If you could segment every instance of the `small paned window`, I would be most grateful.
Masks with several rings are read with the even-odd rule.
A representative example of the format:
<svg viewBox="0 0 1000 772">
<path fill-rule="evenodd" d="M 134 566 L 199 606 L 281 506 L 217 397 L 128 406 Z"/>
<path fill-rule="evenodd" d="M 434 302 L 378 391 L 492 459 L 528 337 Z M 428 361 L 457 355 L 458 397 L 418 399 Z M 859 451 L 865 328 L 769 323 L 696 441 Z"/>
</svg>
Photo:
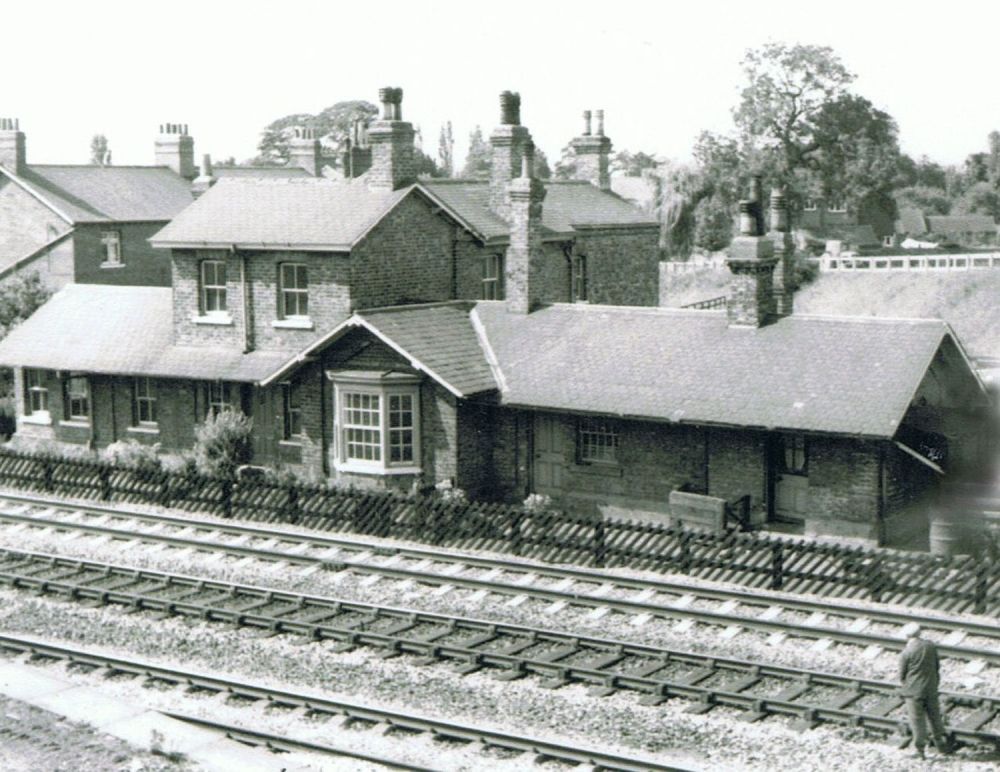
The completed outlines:
<svg viewBox="0 0 1000 772">
<path fill-rule="evenodd" d="M 28 414 L 34 415 L 38 414 L 47 415 L 49 410 L 49 394 L 43 371 L 35 369 L 25 369 L 24 373 L 25 387 L 25 407 Z"/>
<path fill-rule="evenodd" d="M 231 383 L 220 381 L 208 382 L 205 388 L 206 415 L 209 417 L 215 417 L 224 411 L 233 409 L 231 394 Z"/>
<path fill-rule="evenodd" d="M 226 287 L 226 262 L 219 260 L 206 260 L 201 263 L 201 292 L 202 314 L 226 312 L 227 308 Z"/>
<path fill-rule="evenodd" d="M 782 461 L 783 473 L 787 474 L 806 475 L 808 471 L 808 452 L 807 441 L 804 435 L 783 435 L 782 440 Z"/>
<path fill-rule="evenodd" d="M 101 231 L 101 243 L 103 251 L 103 267 L 123 265 L 120 232 L 116 231 Z"/>
<path fill-rule="evenodd" d="M 299 384 L 287 383 L 282 385 L 283 423 L 283 438 L 288 441 L 294 441 L 300 439 L 303 433 L 302 425 L 301 389 Z"/>
<path fill-rule="evenodd" d="M 588 295 L 587 258 L 583 255 L 574 255 L 571 260 L 571 302 L 588 301 Z"/>
<path fill-rule="evenodd" d="M 586 418 L 579 421 L 577 429 L 577 452 L 578 462 L 582 464 L 601 463 L 613 464 L 618 462 L 619 435 L 616 427 L 609 420 Z"/>
<path fill-rule="evenodd" d="M 500 300 L 504 298 L 504 285 L 503 281 L 504 275 L 503 256 L 499 254 L 489 254 L 484 257 L 483 262 L 482 289 L 482 300 Z"/>
<path fill-rule="evenodd" d="M 335 413 L 336 452 L 338 469 L 377 474 L 410 473 L 420 464 L 420 403 L 418 378 L 390 373 L 352 373 L 334 377 L 336 406 Z"/>
<path fill-rule="evenodd" d="M 133 382 L 133 421 L 135 426 L 148 425 L 153 425 L 157 424 L 156 395 L 151 379 L 147 377 L 136 377 Z"/>
<path fill-rule="evenodd" d="M 382 461 L 381 448 L 381 425 L 380 412 L 381 394 L 347 392 L 343 394 L 344 404 L 344 422 L 346 453 L 347 460 L 352 461 L 378 462 Z"/>
<path fill-rule="evenodd" d="M 90 417 L 89 400 L 89 386 L 87 378 L 82 376 L 69 377 L 64 383 L 66 410 L 66 417 L 71 420 L 84 421 L 89 421 Z"/>
<path fill-rule="evenodd" d="M 308 293 L 307 268 L 304 264 L 292 263 L 284 263 L 279 266 L 279 312 L 282 318 L 297 318 L 308 317 Z"/>
<path fill-rule="evenodd" d="M 414 400 L 412 394 L 391 394 L 389 398 L 389 406 L 388 417 L 389 433 L 388 442 L 390 463 L 412 462 L 414 458 Z"/>
</svg>

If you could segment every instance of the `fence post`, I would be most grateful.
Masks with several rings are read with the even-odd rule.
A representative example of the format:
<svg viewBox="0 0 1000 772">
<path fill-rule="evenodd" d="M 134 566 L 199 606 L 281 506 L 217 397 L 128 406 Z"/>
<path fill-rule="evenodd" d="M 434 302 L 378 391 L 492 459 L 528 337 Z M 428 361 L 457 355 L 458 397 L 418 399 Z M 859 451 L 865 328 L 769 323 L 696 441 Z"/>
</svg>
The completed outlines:
<svg viewBox="0 0 1000 772">
<path fill-rule="evenodd" d="M 234 484 L 233 480 L 227 478 L 222 481 L 222 496 L 223 516 L 226 518 L 232 518 Z"/>
<path fill-rule="evenodd" d="M 977 570 L 976 575 L 977 576 L 974 594 L 974 612 L 978 614 L 985 614 L 987 605 L 987 591 L 990 581 L 990 565 L 983 561 L 978 561 L 976 566 Z"/>
<path fill-rule="evenodd" d="M 510 533 L 511 552 L 515 555 L 521 555 L 523 534 L 522 533 L 522 524 L 524 517 L 524 510 L 520 507 L 514 507 L 511 512 Z"/>
<path fill-rule="evenodd" d="M 286 491 L 285 511 L 288 522 L 295 524 L 299 522 L 300 516 L 298 490 L 294 484 L 289 484 Z"/>
<path fill-rule="evenodd" d="M 771 544 L 771 580 L 770 589 L 782 589 L 784 569 L 783 565 L 784 559 L 784 546 L 783 542 L 779 540 Z"/>
<path fill-rule="evenodd" d="M 110 467 L 106 466 L 99 467 L 100 491 L 100 497 L 102 501 L 110 501 L 112 493 L 111 486 L 111 472 Z"/>
<path fill-rule="evenodd" d="M 593 547 L 594 562 L 596 566 L 601 567 L 605 566 L 605 554 L 606 550 L 605 537 L 605 527 L 603 517 L 595 523 L 592 543 Z"/>
<path fill-rule="evenodd" d="M 51 492 L 54 490 L 53 477 L 53 467 L 52 460 L 48 458 L 44 458 L 42 461 L 42 486 L 44 491 Z"/>
<path fill-rule="evenodd" d="M 683 573 L 690 573 L 692 566 L 692 558 L 690 546 L 690 542 L 692 534 L 685 530 L 682 524 L 678 526 L 678 533 L 680 545 L 680 568 Z"/>
<path fill-rule="evenodd" d="M 876 602 L 881 602 L 883 585 L 883 580 L 881 567 L 882 559 L 877 553 L 872 556 L 867 583 L 870 599 Z"/>
</svg>

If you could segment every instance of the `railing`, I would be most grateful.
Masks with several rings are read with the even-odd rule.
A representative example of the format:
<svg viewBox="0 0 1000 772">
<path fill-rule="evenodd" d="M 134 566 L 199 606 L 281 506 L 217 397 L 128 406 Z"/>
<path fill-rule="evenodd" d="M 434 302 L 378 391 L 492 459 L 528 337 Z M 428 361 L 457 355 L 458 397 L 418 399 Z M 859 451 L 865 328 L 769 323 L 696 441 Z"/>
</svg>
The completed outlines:
<svg viewBox="0 0 1000 772">
<path fill-rule="evenodd" d="M 760 587 L 876 599 L 988 613 L 1000 612 L 1000 568 L 995 562 L 826 544 L 733 530 L 723 534 L 624 520 L 595 518 L 551 511 L 533 512 L 519 506 L 484 502 L 448 503 L 434 495 L 408 496 L 390 492 L 285 484 L 257 477 L 236 481 L 185 473 L 126 470 L 102 462 L 2 451 L 0 455 L 0 484 L 50 494 L 112 502 L 157 504 L 187 510 L 258 521 L 295 523 L 312 528 L 414 540 L 455 549 L 490 549 L 547 561 L 677 572 Z M 738 522 L 747 518 L 747 501 L 729 502 Z"/>
<path fill-rule="evenodd" d="M 716 309 L 720 308 L 725 309 L 727 302 L 727 296 L 724 295 L 684 305 L 680 308 L 691 309 Z"/>
<path fill-rule="evenodd" d="M 837 271 L 887 271 L 964 270 L 1000 268 L 1000 251 L 990 253 L 943 254 L 922 255 L 916 254 L 856 256 L 850 257 L 825 255 L 818 259 L 820 271 L 826 272 Z"/>
</svg>

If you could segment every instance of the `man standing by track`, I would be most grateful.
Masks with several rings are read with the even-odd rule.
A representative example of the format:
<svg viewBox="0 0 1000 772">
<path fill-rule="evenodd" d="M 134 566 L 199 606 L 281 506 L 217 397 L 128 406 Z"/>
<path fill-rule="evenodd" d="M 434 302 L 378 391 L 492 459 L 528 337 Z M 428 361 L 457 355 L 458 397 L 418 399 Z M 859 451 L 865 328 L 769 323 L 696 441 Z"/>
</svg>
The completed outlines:
<svg viewBox="0 0 1000 772">
<path fill-rule="evenodd" d="M 938 693 L 939 681 L 939 659 L 935 644 L 920 637 L 921 631 L 920 625 L 912 624 L 907 633 L 907 643 L 901 653 L 899 661 L 899 679 L 902 685 L 900 693 L 906 700 L 912 734 L 917 756 L 923 759 L 927 736 L 927 722 L 930 722 L 934 745 L 942 754 L 952 753 L 950 738 L 946 734 L 941 717 Z"/>
</svg>

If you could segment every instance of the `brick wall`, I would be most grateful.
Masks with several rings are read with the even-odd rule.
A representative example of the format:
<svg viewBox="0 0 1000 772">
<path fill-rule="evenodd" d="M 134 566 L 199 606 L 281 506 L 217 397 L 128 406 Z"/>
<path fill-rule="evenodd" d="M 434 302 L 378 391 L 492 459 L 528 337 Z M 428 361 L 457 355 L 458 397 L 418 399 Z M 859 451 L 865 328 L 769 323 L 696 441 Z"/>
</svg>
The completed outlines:
<svg viewBox="0 0 1000 772">
<path fill-rule="evenodd" d="M 880 448 L 876 443 L 844 438 L 823 437 L 810 438 L 808 446 L 809 460 L 809 493 L 810 513 L 806 518 L 806 534 L 844 536 L 880 542 L 880 477 L 881 471 Z"/>
<path fill-rule="evenodd" d="M 655 306 L 659 301 L 659 265 L 658 228 L 622 229 L 611 231 L 588 233 L 577 238 L 574 247 L 574 252 L 587 256 L 589 279 L 589 301 L 597 304 Z"/>
<path fill-rule="evenodd" d="M 240 263 L 237 257 L 225 250 L 180 250 L 174 249 L 171 258 L 175 341 L 178 345 L 223 345 L 243 349 L 243 305 L 240 281 Z M 197 324 L 194 319 L 200 315 L 200 265 L 202 260 L 221 260 L 226 263 L 227 309 L 231 322 L 224 325 Z"/>
<path fill-rule="evenodd" d="M 453 229 L 443 218 L 433 215 L 429 205 L 422 197 L 411 194 L 402 200 L 351 253 L 351 294 L 353 308 L 360 309 L 392 305 L 403 302 L 448 300 L 452 298 L 452 250 Z"/>
<path fill-rule="evenodd" d="M 75 281 L 79 283 L 150 286 L 170 286 L 171 280 L 170 254 L 168 250 L 153 248 L 148 242 L 149 238 L 163 228 L 166 222 L 86 224 L 77 225 L 73 237 L 75 249 Z M 117 231 L 120 235 L 122 265 L 101 267 L 105 260 L 106 252 L 101 240 L 104 231 Z"/>
<path fill-rule="evenodd" d="M 0 266 L 4 266 L 25 256 L 71 228 L 66 222 L 5 176 L 0 176 Z"/>
</svg>

